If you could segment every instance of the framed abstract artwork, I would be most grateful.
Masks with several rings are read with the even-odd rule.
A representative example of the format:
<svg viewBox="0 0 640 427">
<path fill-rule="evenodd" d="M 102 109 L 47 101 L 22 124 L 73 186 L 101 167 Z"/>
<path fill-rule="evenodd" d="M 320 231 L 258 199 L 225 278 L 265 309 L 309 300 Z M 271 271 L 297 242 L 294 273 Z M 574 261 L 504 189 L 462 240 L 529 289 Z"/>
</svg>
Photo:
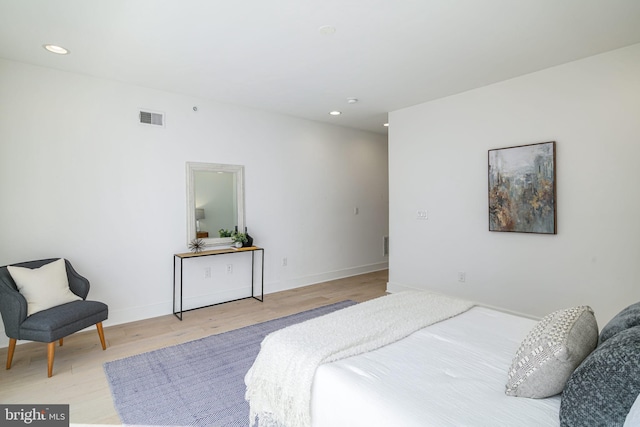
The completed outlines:
<svg viewBox="0 0 640 427">
<path fill-rule="evenodd" d="M 553 234 L 557 234 L 556 213 L 556 152 L 555 141 L 488 150 L 489 215 L 489 231 Z"/>
</svg>

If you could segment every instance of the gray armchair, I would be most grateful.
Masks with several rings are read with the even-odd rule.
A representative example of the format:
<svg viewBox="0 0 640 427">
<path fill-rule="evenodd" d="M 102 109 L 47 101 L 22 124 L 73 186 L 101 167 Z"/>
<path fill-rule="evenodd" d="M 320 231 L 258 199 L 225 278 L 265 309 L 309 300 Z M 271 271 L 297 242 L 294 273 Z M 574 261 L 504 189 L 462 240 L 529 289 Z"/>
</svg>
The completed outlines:
<svg viewBox="0 0 640 427">
<path fill-rule="evenodd" d="M 90 285 L 88 280 L 77 273 L 69 262 L 65 260 L 66 271 L 70 290 L 82 299 L 53 307 L 27 316 L 27 302 L 23 295 L 18 291 L 16 284 L 6 266 L 0 267 L 0 311 L 4 323 L 5 333 L 10 339 L 8 351 L 6 369 L 10 369 L 17 340 L 28 340 L 48 343 L 48 377 L 52 376 L 56 340 L 62 346 L 64 337 L 96 324 L 103 351 L 106 347 L 102 323 L 108 316 L 108 306 L 101 302 L 86 300 Z M 34 261 L 12 264 L 17 267 L 38 268 L 58 259 L 45 259 Z"/>
</svg>

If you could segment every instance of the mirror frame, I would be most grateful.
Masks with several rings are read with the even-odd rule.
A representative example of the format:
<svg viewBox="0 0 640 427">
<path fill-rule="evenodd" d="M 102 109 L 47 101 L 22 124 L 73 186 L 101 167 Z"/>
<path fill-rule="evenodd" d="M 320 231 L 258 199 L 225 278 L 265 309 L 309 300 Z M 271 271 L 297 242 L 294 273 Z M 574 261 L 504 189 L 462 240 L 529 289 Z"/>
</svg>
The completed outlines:
<svg viewBox="0 0 640 427">
<path fill-rule="evenodd" d="M 192 162 L 186 162 L 187 184 L 187 245 L 193 241 L 196 237 L 195 202 L 195 171 L 207 171 L 215 173 L 222 172 L 235 173 L 237 209 L 237 226 L 239 231 L 243 232 L 245 228 L 244 187 L 244 166 L 240 165 L 219 164 Z M 216 237 L 214 238 L 210 237 L 201 239 L 205 242 L 205 246 L 211 246 L 234 245 L 230 237 L 222 238 Z"/>
</svg>

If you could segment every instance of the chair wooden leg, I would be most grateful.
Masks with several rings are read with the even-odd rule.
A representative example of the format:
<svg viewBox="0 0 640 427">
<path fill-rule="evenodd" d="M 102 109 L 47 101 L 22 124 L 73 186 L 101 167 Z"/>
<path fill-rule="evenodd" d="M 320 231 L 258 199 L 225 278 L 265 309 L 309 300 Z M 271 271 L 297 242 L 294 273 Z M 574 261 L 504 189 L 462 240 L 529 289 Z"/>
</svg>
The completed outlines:
<svg viewBox="0 0 640 427">
<path fill-rule="evenodd" d="M 48 373 L 48 377 L 52 377 L 53 364 L 55 352 L 55 341 L 54 341 L 47 344 L 47 353 Z"/>
<path fill-rule="evenodd" d="M 102 322 L 98 322 L 96 325 L 100 340 L 103 350 L 106 350 L 106 343 L 103 329 Z"/>
<path fill-rule="evenodd" d="M 59 345 L 62 346 L 63 346 L 63 338 L 60 338 L 59 341 Z"/>
<path fill-rule="evenodd" d="M 17 340 L 12 338 L 10 338 L 10 340 L 8 350 L 6 368 L 7 370 L 11 368 L 12 361 L 16 345 Z"/>
</svg>

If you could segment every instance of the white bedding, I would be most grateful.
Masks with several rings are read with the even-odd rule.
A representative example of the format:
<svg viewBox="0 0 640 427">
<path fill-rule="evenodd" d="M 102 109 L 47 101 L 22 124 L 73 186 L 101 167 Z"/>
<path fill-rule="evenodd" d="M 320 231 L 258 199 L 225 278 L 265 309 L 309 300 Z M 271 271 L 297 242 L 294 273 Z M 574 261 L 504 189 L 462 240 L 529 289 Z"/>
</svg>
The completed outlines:
<svg viewBox="0 0 640 427">
<path fill-rule="evenodd" d="M 367 353 L 319 366 L 313 380 L 311 409 L 312 427 L 398 426 L 403 427 L 485 426 L 490 427 L 511 426 L 559 426 L 560 397 L 537 399 L 509 397 L 504 392 L 508 369 L 522 340 L 533 327 L 536 321 L 481 307 L 474 307 L 468 311 L 448 320 L 427 327 L 397 342 Z"/>
<path fill-rule="evenodd" d="M 382 297 L 297 324 L 288 327 L 270 334 L 262 341 L 260 352 L 245 377 L 247 388 L 245 397 L 249 401 L 251 424 L 257 415 L 261 426 L 311 427 L 311 392 L 316 370 L 320 365 L 370 351 L 398 341 L 427 326 L 452 317 L 472 307 L 472 302 L 424 291 L 408 291 Z"/>
</svg>

